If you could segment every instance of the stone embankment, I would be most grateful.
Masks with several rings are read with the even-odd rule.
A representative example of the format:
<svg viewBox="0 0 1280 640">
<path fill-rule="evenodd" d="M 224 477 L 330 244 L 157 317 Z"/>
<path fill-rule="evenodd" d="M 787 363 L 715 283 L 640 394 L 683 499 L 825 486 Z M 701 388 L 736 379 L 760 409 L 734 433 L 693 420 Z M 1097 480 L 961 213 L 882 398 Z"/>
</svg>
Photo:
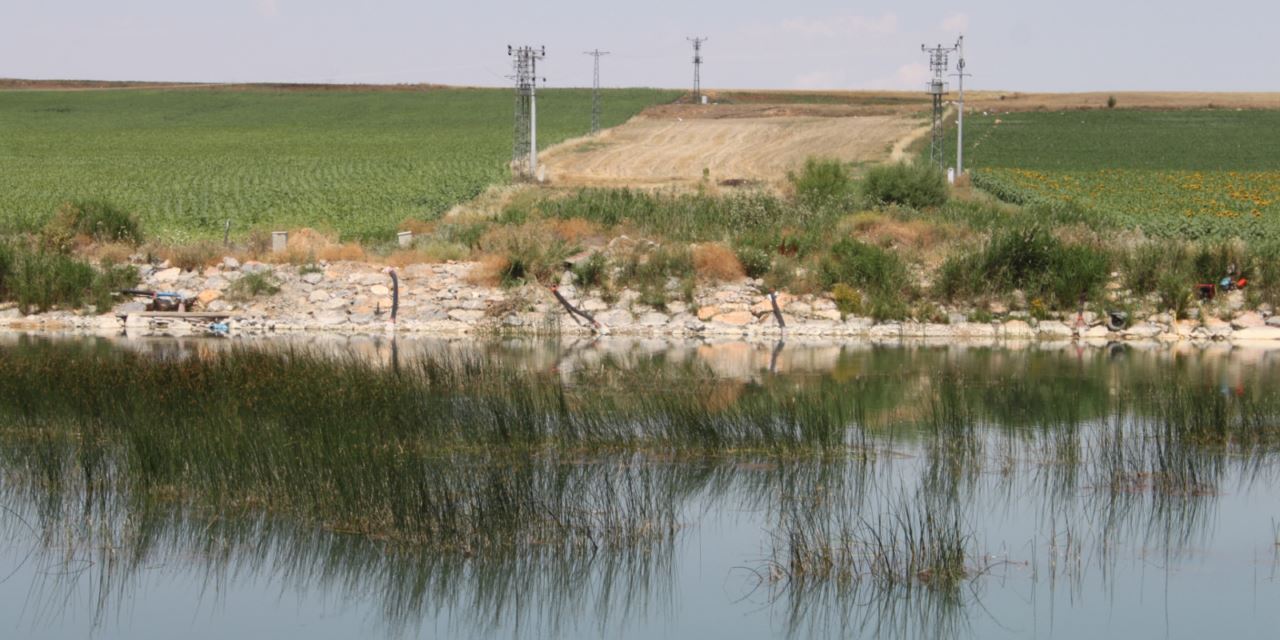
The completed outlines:
<svg viewBox="0 0 1280 640">
<path fill-rule="evenodd" d="M 962 314 L 951 314 L 948 323 L 876 322 L 866 317 L 843 317 L 831 300 L 820 296 L 777 296 L 785 330 L 779 325 L 770 300 L 753 281 L 700 286 L 690 301 L 680 300 L 679 282 L 668 283 L 668 302 L 660 309 L 643 304 L 639 292 L 624 290 L 606 300 L 601 291 L 579 291 L 567 272 L 557 289 L 566 300 L 594 318 L 596 324 L 574 320 L 548 288 L 530 285 L 512 288 L 481 286 L 470 281 L 473 263 L 415 264 L 399 270 L 399 299 L 396 332 L 448 335 L 504 332 L 530 334 L 601 334 L 685 337 L 707 336 L 773 340 L 782 335 L 830 339 L 923 339 L 991 341 L 1014 340 L 1280 341 L 1280 316 L 1238 308 L 1230 321 L 1213 318 L 1175 321 L 1165 313 L 1143 318 L 1121 331 L 1111 331 L 1097 315 L 1087 312 L 1077 321 L 1037 321 L 1013 310 L 994 322 L 972 322 Z M 143 288 L 176 293 L 198 300 L 193 310 L 226 315 L 215 329 L 233 334 L 320 332 L 353 334 L 386 332 L 391 326 L 393 282 L 386 269 L 370 264 L 343 262 L 307 267 L 226 260 L 197 273 L 164 264 L 140 267 Z M 148 317 L 141 301 L 123 303 L 105 314 L 59 311 L 24 317 L 14 306 L 0 307 L 0 329 L 117 332 L 145 335 L 179 335 L 208 331 L 215 321 L 205 317 L 195 320 Z M 279 287 L 278 293 L 237 300 L 235 282 L 253 273 Z"/>
</svg>

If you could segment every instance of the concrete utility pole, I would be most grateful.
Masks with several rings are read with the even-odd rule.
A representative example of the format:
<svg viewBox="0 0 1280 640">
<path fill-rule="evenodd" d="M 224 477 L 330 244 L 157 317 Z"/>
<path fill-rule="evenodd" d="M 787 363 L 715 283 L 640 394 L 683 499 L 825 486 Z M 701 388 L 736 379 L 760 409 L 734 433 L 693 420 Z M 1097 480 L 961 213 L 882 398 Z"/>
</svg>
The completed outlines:
<svg viewBox="0 0 1280 640">
<path fill-rule="evenodd" d="M 957 72 L 954 76 L 958 78 L 958 89 L 959 93 L 958 104 L 957 153 L 956 177 L 964 175 L 963 154 L 963 134 L 964 100 L 964 78 L 972 75 L 965 73 L 966 63 L 963 50 L 964 36 L 960 34 L 955 47 L 958 53 Z"/>
<path fill-rule="evenodd" d="M 545 47 L 536 48 L 529 46 L 516 48 L 509 45 L 507 54 L 513 58 L 514 75 L 508 76 L 515 80 L 516 97 L 515 104 L 515 128 L 513 140 L 513 157 L 512 164 L 516 171 L 530 177 L 537 177 L 536 85 L 538 80 L 536 73 L 537 61 L 545 58 Z"/>
<path fill-rule="evenodd" d="M 943 146 L 944 142 L 942 117 L 943 113 L 944 97 L 949 90 L 945 78 L 950 54 L 955 51 L 955 47 L 944 47 L 940 44 L 932 48 L 922 45 L 921 50 L 929 54 L 930 58 L 930 69 L 934 77 L 929 81 L 927 91 L 932 97 L 932 117 L 930 157 L 932 162 L 941 168 L 944 164 L 943 155 Z"/>
<path fill-rule="evenodd" d="M 596 50 L 588 52 L 583 52 L 587 55 L 593 56 L 594 60 L 592 104 L 591 121 L 591 135 L 596 134 L 600 128 L 600 117 L 602 112 L 600 90 L 600 57 L 607 55 L 611 52 Z"/>
<path fill-rule="evenodd" d="M 701 54 L 701 45 L 709 39 L 705 37 L 694 37 L 686 39 L 693 44 L 694 54 L 693 60 L 694 66 L 693 97 L 693 101 L 696 105 L 701 103 L 701 95 L 700 68 L 703 61 Z"/>
</svg>

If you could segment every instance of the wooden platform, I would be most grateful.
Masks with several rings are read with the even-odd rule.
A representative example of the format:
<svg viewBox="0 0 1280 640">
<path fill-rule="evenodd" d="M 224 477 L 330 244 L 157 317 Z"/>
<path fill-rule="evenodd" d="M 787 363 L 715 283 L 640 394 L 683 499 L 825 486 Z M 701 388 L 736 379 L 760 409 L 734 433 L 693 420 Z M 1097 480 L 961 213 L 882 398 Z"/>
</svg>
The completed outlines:
<svg viewBox="0 0 1280 640">
<path fill-rule="evenodd" d="M 191 320 L 219 320 L 233 317 L 236 315 L 231 313 L 199 312 L 135 312 L 116 314 L 121 318 L 127 318 L 131 316 L 142 318 L 182 319 Z"/>
</svg>

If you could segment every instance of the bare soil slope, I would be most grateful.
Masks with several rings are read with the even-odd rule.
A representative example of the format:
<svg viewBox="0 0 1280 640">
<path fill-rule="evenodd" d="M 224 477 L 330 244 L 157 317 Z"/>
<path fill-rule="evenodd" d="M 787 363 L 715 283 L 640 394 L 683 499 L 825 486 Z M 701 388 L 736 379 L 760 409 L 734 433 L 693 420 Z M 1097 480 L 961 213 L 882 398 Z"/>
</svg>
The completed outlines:
<svg viewBox="0 0 1280 640">
<path fill-rule="evenodd" d="M 705 169 L 713 182 L 736 181 L 777 184 L 810 156 L 838 158 L 850 162 L 874 162 L 888 159 L 893 145 L 921 125 L 919 119 L 881 111 L 872 114 L 848 108 L 776 106 L 761 108 L 671 105 L 649 110 L 623 125 L 593 137 L 569 141 L 547 151 L 542 157 L 547 177 L 553 184 L 576 186 L 656 186 L 690 184 L 702 181 Z"/>
</svg>

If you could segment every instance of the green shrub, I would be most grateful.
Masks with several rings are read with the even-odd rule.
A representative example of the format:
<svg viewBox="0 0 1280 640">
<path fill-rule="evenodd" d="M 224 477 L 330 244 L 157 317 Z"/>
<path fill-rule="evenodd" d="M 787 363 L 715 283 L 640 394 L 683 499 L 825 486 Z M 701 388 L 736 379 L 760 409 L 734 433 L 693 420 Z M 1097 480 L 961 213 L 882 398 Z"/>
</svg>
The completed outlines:
<svg viewBox="0 0 1280 640">
<path fill-rule="evenodd" d="M 518 237 L 512 239 L 506 253 L 507 265 L 501 277 L 503 286 L 512 286 L 532 280 L 540 282 L 557 282 L 563 271 L 566 259 L 574 253 L 577 248 L 558 239 L 551 239 L 531 237 Z"/>
<path fill-rule="evenodd" d="M 813 208 L 820 208 L 835 204 L 846 203 L 853 192 L 852 181 L 846 167 L 838 159 L 821 159 L 811 157 L 805 160 L 805 165 L 799 173 L 792 172 L 788 173 L 788 179 L 794 188 L 797 200 L 803 205 Z"/>
<path fill-rule="evenodd" d="M 746 276 L 750 278 L 761 278 L 771 269 L 773 260 L 771 254 L 759 248 L 749 246 L 739 246 L 735 252 Z"/>
<path fill-rule="evenodd" d="M 901 290 L 907 281 L 906 267 L 897 255 L 882 248 L 846 238 L 839 241 L 832 246 L 828 256 L 821 261 L 820 276 L 823 286 L 829 289 L 840 283 L 872 291 L 888 291 Z"/>
<path fill-rule="evenodd" d="M 72 239 L 79 235 L 87 236 L 97 241 L 139 244 L 143 238 L 139 224 L 135 216 L 106 202 L 97 200 L 71 202 L 61 205 L 46 225 L 43 232 L 46 242 L 51 246 L 60 250 L 68 248 Z"/>
<path fill-rule="evenodd" d="M 867 173 L 863 183 L 864 194 L 870 200 L 879 204 L 897 204 L 918 209 L 942 205 L 947 201 L 948 191 L 945 175 L 941 169 L 931 164 L 922 162 L 914 164 L 900 163 L 872 167 Z"/>
<path fill-rule="evenodd" d="M 607 278 L 607 260 L 602 253 L 595 253 L 573 267 L 573 271 L 577 285 L 583 288 L 595 288 L 605 286 Z"/>
<path fill-rule="evenodd" d="M 245 274 L 229 286 L 226 291 L 227 299 L 234 301 L 244 301 L 265 295 L 273 295 L 281 290 L 271 273 L 262 271 Z"/>
<path fill-rule="evenodd" d="M 980 251 L 954 254 L 940 268 L 934 284 L 936 294 L 948 300 L 965 295 L 1004 294 L 1021 289 L 1028 297 L 1041 299 L 1055 309 L 1070 309 L 1076 306 L 1082 294 L 1090 298 L 1095 297 L 1110 275 L 1110 255 L 1101 248 L 1081 244 L 1067 245 L 1037 226 L 997 232 Z"/>
<path fill-rule="evenodd" d="M 59 252 L 47 251 L 43 249 L 31 250 L 13 246 L 10 250 L 8 273 L 4 280 L 5 298 L 17 302 L 22 313 L 43 312 L 57 306 L 77 308 L 83 305 L 86 295 L 94 282 L 96 272 L 90 265 Z"/>
<path fill-rule="evenodd" d="M 1160 277 L 1155 288 L 1159 296 L 1161 309 L 1171 312 L 1176 319 L 1185 319 L 1193 301 L 1192 290 L 1192 284 L 1178 274 L 1170 273 Z"/>
<path fill-rule="evenodd" d="M 868 298 L 866 305 L 868 315 L 878 322 L 906 319 L 909 313 L 908 307 L 901 296 L 893 292 L 879 291 L 872 293 Z"/>
<path fill-rule="evenodd" d="M 862 313 L 863 302 L 862 295 L 854 288 L 844 283 L 837 283 L 832 290 L 832 298 L 836 305 L 838 311 L 845 317 Z"/>
</svg>

